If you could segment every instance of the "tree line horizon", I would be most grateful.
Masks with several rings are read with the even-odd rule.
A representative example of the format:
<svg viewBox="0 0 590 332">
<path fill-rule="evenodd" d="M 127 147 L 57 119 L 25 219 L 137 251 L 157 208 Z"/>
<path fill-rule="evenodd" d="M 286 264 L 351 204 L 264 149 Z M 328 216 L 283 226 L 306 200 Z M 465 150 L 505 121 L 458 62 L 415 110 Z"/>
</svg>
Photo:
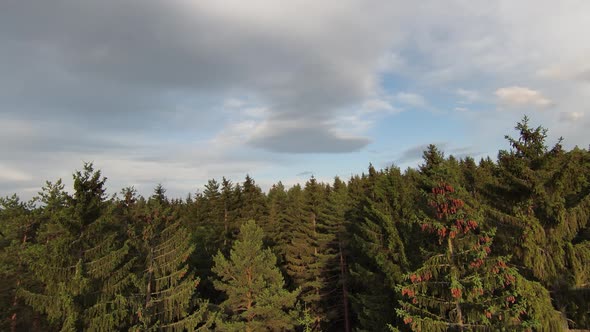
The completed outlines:
<svg viewBox="0 0 590 332">
<path fill-rule="evenodd" d="M 168 198 L 162 185 L 157 185 L 149 197 L 140 196 L 133 187 L 123 188 L 119 194 L 107 195 L 106 178 L 89 162 L 73 174 L 73 192 L 68 194 L 62 181 L 46 182 L 37 196 L 25 202 L 17 194 L 0 198 L 0 331 L 483 331 L 561 331 L 590 328 L 590 150 L 576 147 L 566 151 L 561 138 L 550 147 L 547 142 L 547 128 L 530 126 L 526 116 L 516 126 L 517 137 L 505 136 L 510 149 L 499 151 L 496 159 L 446 156 L 436 145 L 429 145 L 423 153 L 422 165 L 402 171 L 394 165 L 377 170 L 371 163 L 366 171 L 345 181 L 336 176 L 329 184 L 312 177 L 304 183 L 287 188 L 279 181 L 265 193 L 248 174 L 243 182 L 210 179 L 201 191 L 182 198 Z"/>
</svg>

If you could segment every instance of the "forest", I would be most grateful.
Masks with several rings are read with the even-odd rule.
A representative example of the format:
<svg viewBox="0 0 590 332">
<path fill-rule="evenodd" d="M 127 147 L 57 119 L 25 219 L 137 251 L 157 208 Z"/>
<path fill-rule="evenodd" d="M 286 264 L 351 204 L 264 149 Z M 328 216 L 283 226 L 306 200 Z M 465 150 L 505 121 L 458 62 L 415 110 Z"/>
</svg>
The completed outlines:
<svg viewBox="0 0 590 332">
<path fill-rule="evenodd" d="M 73 191 L 68 193 L 62 180 L 47 182 L 33 200 L 23 201 L 15 194 L 0 198 L 0 331 L 448 331 L 561 331 L 590 328 L 590 151 L 584 148 L 565 149 L 561 140 L 548 142 L 546 128 L 531 126 L 526 116 L 506 138 L 506 150 L 500 150 L 495 158 L 457 158 L 430 144 L 419 167 L 403 170 L 393 165 L 380 170 L 371 165 L 361 174 L 324 184 L 312 177 L 303 184 L 287 187 L 278 181 L 265 193 L 249 175 L 237 184 L 225 178 L 212 180 L 183 199 L 167 197 L 165 188 L 158 184 L 149 197 L 140 196 L 132 186 L 114 195 L 108 194 L 106 178 L 96 166 L 89 162 L 73 173 Z"/>
</svg>

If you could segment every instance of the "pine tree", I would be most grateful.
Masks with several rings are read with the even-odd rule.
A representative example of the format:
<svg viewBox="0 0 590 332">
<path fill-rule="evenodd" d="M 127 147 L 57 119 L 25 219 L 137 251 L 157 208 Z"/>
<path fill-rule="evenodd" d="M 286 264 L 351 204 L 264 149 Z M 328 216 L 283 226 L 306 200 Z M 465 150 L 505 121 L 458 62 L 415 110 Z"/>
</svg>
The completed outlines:
<svg viewBox="0 0 590 332">
<path fill-rule="evenodd" d="M 184 226 L 173 206 L 164 195 L 165 190 L 159 185 L 154 194 L 147 203 L 146 210 L 139 221 L 141 226 L 137 231 L 140 236 L 138 249 L 144 262 L 139 271 L 137 285 L 140 291 L 133 304 L 135 315 L 134 325 L 130 330 L 139 331 L 180 331 L 200 329 L 206 329 L 209 323 L 207 313 L 207 303 L 196 299 L 195 292 L 200 280 L 190 271 L 187 261 L 195 248 L 191 242 L 191 234 Z"/>
<path fill-rule="evenodd" d="M 276 258 L 270 249 L 263 249 L 263 231 L 251 219 L 241 227 L 238 239 L 234 243 L 228 259 L 220 252 L 214 257 L 215 265 L 212 270 L 220 277 L 215 283 L 215 287 L 226 294 L 226 298 L 220 305 L 226 315 L 222 320 L 217 323 L 216 330 L 223 331 L 284 331 L 293 330 L 295 322 L 295 317 L 293 310 L 299 290 L 289 292 L 284 288 L 285 284 L 281 273 L 276 264 Z"/>
</svg>

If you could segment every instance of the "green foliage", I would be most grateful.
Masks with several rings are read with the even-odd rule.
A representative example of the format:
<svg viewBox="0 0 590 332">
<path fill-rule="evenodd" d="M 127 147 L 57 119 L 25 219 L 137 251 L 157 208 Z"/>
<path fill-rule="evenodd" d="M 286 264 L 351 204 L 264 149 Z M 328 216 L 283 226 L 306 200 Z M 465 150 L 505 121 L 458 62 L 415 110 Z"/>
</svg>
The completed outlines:
<svg viewBox="0 0 590 332">
<path fill-rule="evenodd" d="M 34 288 L 39 287 L 31 277 L 30 267 L 27 263 L 27 248 L 35 241 L 38 223 L 34 215 L 34 202 L 23 202 L 14 194 L 10 197 L 0 198 L 0 313 L 0 330 L 25 330 L 33 328 L 34 312 L 31 307 L 25 304 L 17 295 L 19 288 Z"/>
<path fill-rule="evenodd" d="M 590 328 L 590 151 L 576 147 L 566 151 L 560 138 L 551 148 L 547 143 L 547 129 L 531 126 L 526 117 L 516 125 L 517 138 L 506 136 L 509 149 L 500 151 L 497 160 L 447 157 L 440 148 L 430 144 L 424 152 L 422 165 L 402 171 L 394 166 L 379 170 L 370 165 L 366 173 L 353 176 L 346 182 L 336 178 L 332 184 L 322 183 L 312 177 L 304 186 L 275 184 L 266 195 L 250 175 L 241 183 L 213 180 L 185 200 L 167 198 L 165 189 L 159 184 L 152 195 L 144 199 L 133 187 L 124 188 L 119 198 L 107 196 L 106 179 L 89 163 L 73 175 L 73 193 L 66 192 L 63 181 L 47 182 L 37 197 L 25 203 L 15 195 L 0 199 L 0 330 L 21 331 L 158 331 L 213 330 L 381 331 L 389 328 L 396 331 L 509 330 L 559 331 L 568 328 Z"/>
<path fill-rule="evenodd" d="M 301 287 L 301 299 L 315 319 L 315 328 L 319 328 L 322 323 L 326 324 L 335 313 L 323 304 L 331 302 L 330 295 L 334 292 L 327 279 L 338 280 L 339 275 L 337 262 L 338 258 L 337 246 L 339 242 L 337 236 L 342 220 L 338 218 L 336 207 L 330 211 L 328 204 L 328 187 L 312 177 L 306 184 L 303 192 L 298 186 L 289 191 L 289 197 L 293 200 L 292 205 L 287 210 L 285 220 L 289 224 L 285 248 L 285 261 L 287 273 L 291 278 L 295 287 Z"/>
<path fill-rule="evenodd" d="M 145 331 L 177 331 L 194 330 L 198 328 L 205 328 L 211 323 L 207 315 L 207 302 L 195 299 L 195 292 L 200 280 L 189 270 L 187 261 L 196 247 L 191 242 L 191 235 L 185 227 L 175 211 L 174 206 L 163 196 L 164 190 L 159 186 L 145 207 L 145 213 L 139 218 L 142 222 L 135 231 L 138 236 L 136 240 L 138 252 L 143 261 L 136 279 L 136 284 L 139 292 L 136 296 L 132 306 L 135 314 L 134 325 L 130 330 Z"/>
<path fill-rule="evenodd" d="M 406 204 L 409 197 L 404 196 L 403 178 L 398 168 L 390 168 L 380 172 L 370 168 L 369 177 L 365 179 L 369 184 L 368 192 L 361 202 L 362 211 L 356 213 L 361 217 L 352 225 L 353 241 L 353 246 L 356 256 L 350 270 L 354 280 L 353 304 L 361 330 L 374 330 L 389 323 L 393 323 L 394 316 L 389 313 L 395 309 L 397 296 L 394 291 L 397 284 L 403 280 L 403 275 L 408 271 L 409 263 L 406 253 L 406 243 L 400 234 L 404 227 L 404 220 L 407 216 Z"/>
<path fill-rule="evenodd" d="M 521 285 L 524 281 L 515 268 L 508 265 L 506 257 L 490 257 L 494 231 L 481 231 L 479 223 L 471 217 L 465 204 L 455 193 L 455 189 L 450 184 L 442 183 L 432 189 L 429 202 L 434 211 L 435 218 L 429 218 L 423 221 L 421 226 L 424 231 L 434 233 L 438 236 L 439 249 L 429 255 L 420 268 L 405 277 L 410 281 L 397 288 L 404 297 L 396 313 L 415 331 L 434 331 L 455 330 L 482 331 L 507 329 L 512 330 L 528 330 L 542 328 L 540 320 L 548 316 L 540 316 L 540 310 L 554 318 L 558 317 L 550 305 L 549 298 L 546 294 L 536 294 L 530 303 L 531 288 Z M 539 300 L 545 300 L 544 306 L 538 304 Z"/>
<path fill-rule="evenodd" d="M 220 251 L 214 258 L 215 264 L 212 270 L 220 278 L 214 282 L 215 287 L 226 295 L 226 299 L 220 304 L 224 314 L 222 318 L 217 324 L 216 330 L 223 331 L 285 331 L 293 329 L 295 321 L 295 314 L 293 310 L 299 290 L 290 292 L 284 288 L 285 284 L 281 273 L 276 264 L 276 258 L 270 249 L 263 249 L 263 230 L 251 219 L 241 227 L 239 235 L 230 252 L 228 259 Z"/>
<path fill-rule="evenodd" d="M 38 242 L 27 249 L 28 263 L 34 273 L 33 280 L 42 287 L 21 288 L 18 294 L 36 310 L 47 315 L 49 322 L 58 329 L 65 331 L 83 329 L 91 331 L 106 331 L 122 327 L 128 312 L 127 300 L 124 294 L 130 284 L 129 271 L 130 267 L 127 243 L 119 236 L 121 229 L 109 218 L 110 214 L 106 200 L 104 186 L 106 179 L 101 177 L 100 171 L 94 171 L 92 164 L 85 164 L 83 171 L 79 171 L 74 174 L 74 196 L 65 195 L 60 181 L 55 185 L 49 183 L 40 196 L 45 205 L 40 212 L 42 221 Z"/>
</svg>

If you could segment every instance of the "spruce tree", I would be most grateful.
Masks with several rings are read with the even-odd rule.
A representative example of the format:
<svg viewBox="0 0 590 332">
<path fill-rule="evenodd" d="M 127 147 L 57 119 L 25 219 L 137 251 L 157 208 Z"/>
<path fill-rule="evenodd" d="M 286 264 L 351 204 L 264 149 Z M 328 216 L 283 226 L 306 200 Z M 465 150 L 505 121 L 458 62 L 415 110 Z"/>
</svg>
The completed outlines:
<svg viewBox="0 0 590 332">
<path fill-rule="evenodd" d="M 191 233 L 185 228 L 182 220 L 173 206 L 164 195 L 165 190 L 159 185 L 145 207 L 145 211 L 140 217 L 137 232 L 139 236 L 137 245 L 143 262 L 139 271 L 136 284 L 139 291 L 135 298 L 133 305 L 135 315 L 133 331 L 180 331 L 200 329 L 207 329 L 208 322 L 207 302 L 196 299 L 196 289 L 200 281 L 189 268 L 187 261 L 196 247 L 191 242 Z"/>
<path fill-rule="evenodd" d="M 571 321 L 572 326 L 581 327 L 590 326 L 587 318 L 588 300 L 574 294 L 586 293 L 587 289 L 576 275 L 579 269 L 574 266 L 590 264 L 587 248 L 581 235 L 588 229 L 588 208 L 590 204 L 590 192 L 589 179 L 590 165 L 587 151 L 578 149 L 568 152 L 564 151 L 560 139 L 550 150 L 546 144 L 547 130 L 540 126 L 536 128 L 529 126 L 529 121 L 526 117 L 515 126 L 519 134 L 517 138 L 506 136 L 511 148 L 509 151 L 500 151 L 498 158 L 497 179 L 490 186 L 486 193 L 490 202 L 487 212 L 490 218 L 498 221 L 497 249 L 514 254 L 514 261 L 523 267 L 522 272 L 527 278 L 538 280 L 547 288 L 551 290 L 555 304 Z"/>
<path fill-rule="evenodd" d="M 12 332 L 26 330 L 40 331 L 41 323 L 37 314 L 17 296 L 18 288 L 39 288 L 31 277 L 30 267 L 27 263 L 27 248 L 35 242 L 39 221 L 35 216 L 34 201 L 22 202 L 16 194 L 10 197 L 0 198 L 0 313 L 0 330 Z"/>
<path fill-rule="evenodd" d="M 551 307 L 547 294 L 534 294 L 535 299 L 529 300 L 531 285 L 520 276 L 515 268 L 507 264 L 508 257 L 490 257 L 494 230 L 483 231 L 480 224 L 458 196 L 452 185 L 442 182 L 431 190 L 429 202 L 433 212 L 422 223 L 421 227 L 426 232 L 434 233 L 438 237 L 439 250 L 430 254 L 421 267 L 407 275 L 408 283 L 397 288 L 405 298 L 400 303 L 401 307 L 396 313 L 415 331 L 485 331 L 506 329 L 531 331 L 543 327 L 539 313 L 547 314 L 546 309 Z M 559 329 L 559 323 L 552 325 L 552 330 Z M 550 308 L 549 311 L 555 320 L 556 316 Z"/>
<path fill-rule="evenodd" d="M 37 282 L 43 284 L 45 288 L 38 291 L 31 289 L 22 289 L 20 293 L 26 302 L 42 313 L 46 314 L 51 324 L 61 331 L 71 331 L 83 329 L 90 331 L 107 331 L 124 327 L 129 314 L 128 299 L 125 293 L 130 282 L 128 247 L 124 239 L 119 236 L 118 224 L 114 223 L 109 214 L 110 203 L 106 201 L 104 184 L 106 179 L 102 177 L 100 171 L 95 171 L 92 164 L 86 163 L 83 170 L 74 173 L 74 193 L 72 197 L 63 192 L 63 186 L 58 182 L 57 186 L 50 183 L 41 194 L 41 200 L 45 205 L 42 212 L 43 223 L 38 243 L 30 248 L 30 264 L 33 268 Z"/>
<path fill-rule="evenodd" d="M 229 250 L 230 242 L 232 238 L 232 235 L 237 227 L 238 208 L 237 197 L 233 189 L 234 187 L 231 181 L 223 177 L 221 184 L 221 192 L 220 199 L 223 210 L 223 236 L 224 236 L 222 249 L 226 252 Z"/>
<path fill-rule="evenodd" d="M 403 224 L 408 217 L 407 205 L 411 195 L 404 186 L 403 178 L 398 168 L 392 167 L 382 171 L 376 171 L 370 165 L 367 180 L 367 190 L 358 206 L 357 219 L 351 228 L 353 234 L 354 262 L 350 269 L 354 281 L 353 304 L 359 329 L 369 331 L 383 328 L 387 323 L 393 323 L 396 317 L 391 315 L 397 303 L 395 288 L 403 279 L 403 275 L 408 271 L 409 263 L 406 253 L 407 249 L 400 231 L 405 230 Z"/>
<path fill-rule="evenodd" d="M 284 224 L 285 213 L 287 209 L 288 201 L 288 195 L 283 184 L 279 182 L 271 187 L 267 196 L 268 200 L 268 214 L 265 222 L 261 225 L 268 239 L 271 248 L 276 255 L 280 266 L 284 261 L 284 244 L 281 238 L 286 230 L 284 229 L 285 223 Z"/>
<path fill-rule="evenodd" d="M 220 305 L 224 314 L 221 320 L 217 322 L 216 330 L 223 331 L 288 331 L 293 330 L 296 316 L 293 310 L 299 291 L 286 291 L 282 274 L 276 265 L 277 261 L 275 256 L 269 248 L 263 249 L 263 230 L 251 219 L 241 227 L 239 235 L 232 248 L 230 254 L 227 258 L 220 252 L 214 257 L 215 265 L 212 270 L 220 278 L 214 282 L 216 288 L 225 293 L 226 298 Z"/>
<path fill-rule="evenodd" d="M 326 202 L 326 189 L 324 185 L 319 183 L 312 177 L 307 183 L 300 197 L 294 197 L 297 199 L 287 213 L 286 220 L 290 225 L 290 234 L 286 235 L 290 238 L 286 246 L 286 270 L 296 287 L 301 287 L 301 299 L 315 321 L 313 329 L 318 329 L 322 323 L 327 322 L 329 314 L 323 304 L 326 298 L 324 291 L 327 287 L 326 270 L 330 260 L 335 259 L 336 253 L 330 251 L 328 244 L 335 238 L 335 234 L 330 234 L 326 228 L 326 220 L 322 218 L 325 214 Z"/>
<path fill-rule="evenodd" d="M 295 270 L 293 266 L 297 264 L 293 259 L 296 252 L 293 241 L 294 236 L 298 234 L 295 230 L 299 224 L 300 220 L 304 219 L 304 209 L 303 192 L 301 186 L 297 184 L 290 188 L 287 192 L 287 200 L 285 208 L 281 215 L 279 215 L 279 227 L 280 231 L 274 240 L 276 242 L 275 246 L 275 250 L 278 254 L 281 269 L 286 272 L 288 277 L 287 282 L 288 286 L 293 286 L 297 281 L 293 278 Z"/>
<path fill-rule="evenodd" d="M 261 221 L 265 220 L 266 210 L 266 198 L 260 187 L 255 182 L 253 178 L 247 175 L 241 187 L 241 201 L 239 213 L 241 224 L 249 220 L 254 220 Z"/>
<path fill-rule="evenodd" d="M 349 207 L 348 191 L 345 183 L 336 177 L 332 187 L 327 187 L 327 193 L 325 203 L 325 208 L 321 212 L 319 218 L 320 220 L 319 229 L 323 234 L 327 235 L 324 254 L 327 258 L 325 266 L 323 270 L 323 276 L 326 281 L 326 285 L 321 291 L 323 298 L 323 304 L 326 314 L 326 322 L 323 327 L 328 330 L 338 330 L 347 332 L 351 331 L 350 305 L 349 304 L 348 260 L 350 243 L 350 238 L 346 231 L 348 226 L 348 221 L 346 217 Z"/>
</svg>

